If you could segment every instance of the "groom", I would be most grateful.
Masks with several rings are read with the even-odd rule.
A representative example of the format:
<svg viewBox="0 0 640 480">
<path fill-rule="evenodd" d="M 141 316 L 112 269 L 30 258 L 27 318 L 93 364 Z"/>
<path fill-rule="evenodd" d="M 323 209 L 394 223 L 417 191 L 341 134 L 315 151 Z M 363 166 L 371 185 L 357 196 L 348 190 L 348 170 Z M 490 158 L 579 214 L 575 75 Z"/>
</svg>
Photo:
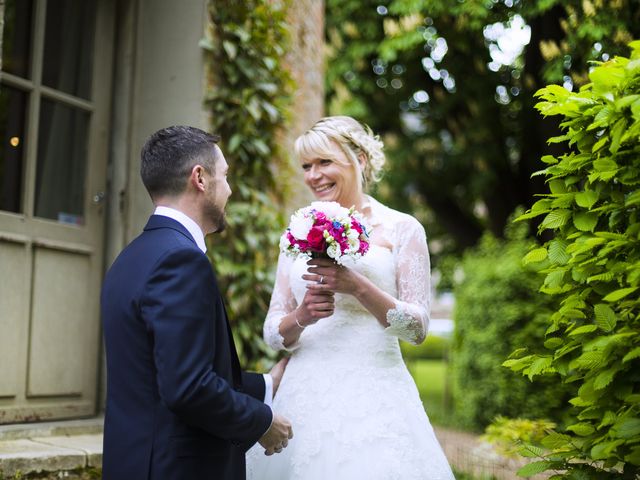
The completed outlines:
<svg viewBox="0 0 640 480">
<path fill-rule="evenodd" d="M 245 451 L 259 440 L 268 455 L 281 451 L 292 436 L 291 424 L 285 418 L 272 413 L 269 405 L 285 369 L 282 361 L 266 376 L 241 371 L 223 302 L 212 268 L 206 255 L 205 234 L 222 231 L 225 224 L 224 209 L 231 192 L 226 179 L 228 166 L 214 136 L 193 127 L 175 126 L 160 130 L 149 138 L 142 151 L 141 177 L 156 207 L 142 234 L 124 249 L 106 275 L 101 299 L 107 362 L 107 398 L 104 433 L 103 476 L 104 480 L 166 480 L 245 479 Z"/>
</svg>

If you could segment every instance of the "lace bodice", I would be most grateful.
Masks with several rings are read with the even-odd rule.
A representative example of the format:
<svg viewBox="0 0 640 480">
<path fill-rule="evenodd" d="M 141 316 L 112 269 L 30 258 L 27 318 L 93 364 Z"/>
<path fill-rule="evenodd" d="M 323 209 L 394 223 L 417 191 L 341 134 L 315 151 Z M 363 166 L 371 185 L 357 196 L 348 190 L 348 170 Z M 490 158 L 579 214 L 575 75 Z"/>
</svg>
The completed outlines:
<svg viewBox="0 0 640 480">
<path fill-rule="evenodd" d="M 430 305 L 430 261 L 425 232 L 422 226 L 414 217 L 390 209 L 368 196 L 368 201 L 362 212 L 373 228 L 372 247 L 366 255 L 357 261 L 346 264 L 346 268 L 353 268 L 368 278 L 376 285 L 394 298 L 395 307 L 388 311 L 386 317 L 389 326 L 383 330 L 386 334 L 414 343 L 421 343 L 425 337 L 428 329 Z M 307 265 L 305 259 L 293 259 L 281 253 L 278 263 L 276 282 L 264 328 L 264 340 L 275 350 L 285 349 L 279 328 L 282 317 L 293 311 L 302 300 L 305 290 L 305 282 L 301 277 L 306 271 Z M 295 350 L 308 339 L 325 335 L 334 339 L 334 330 L 339 324 L 342 328 L 340 337 L 348 338 L 343 329 L 351 326 L 357 328 L 358 343 L 362 344 L 368 330 L 374 336 L 383 328 L 352 295 L 335 294 L 336 308 L 333 316 L 322 320 L 306 329 L 296 344 L 290 346 L 287 350 Z"/>
</svg>

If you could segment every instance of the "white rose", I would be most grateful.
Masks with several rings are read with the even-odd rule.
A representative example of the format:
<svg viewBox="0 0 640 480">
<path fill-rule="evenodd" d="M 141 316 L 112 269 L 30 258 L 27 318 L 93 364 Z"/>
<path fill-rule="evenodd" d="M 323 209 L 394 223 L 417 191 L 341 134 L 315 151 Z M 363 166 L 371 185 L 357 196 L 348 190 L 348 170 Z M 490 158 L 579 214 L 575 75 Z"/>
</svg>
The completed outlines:
<svg viewBox="0 0 640 480">
<path fill-rule="evenodd" d="M 317 201 L 311 203 L 311 207 L 326 214 L 328 217 L 333 218 L 348 216 L 348 209 L 342 207 L 339 203 L 335 202 L 325 202 Z"/>
<path fill-rule="evenodd" d="M 336 259 L 339 257 L 340 253 L 340 249 L 339 244 L 335 243 L 333 243 L 327 247 L 327 255 L 331 258 Z"/>
<path fill-rule="evenodd" d="M 289 228 L 292 234 L 296 239 L 301 240 L 306 240 L 309 232 L 313 226 L 314 220 L 313 218 L 300 215 L 292 215 L 290 224 Z"/>
<path fill-rule="evenodd" d="M 353 239 L 352 238 L 348 238 L 348 243 L 352 252 L 358 252 L 360 247 L 360 242 L 357 238 Z"/>
<path fill-rule="evenodd" d="M 280 238 L 279 247 L 281 252 L 287 251 L 291 244 L 285 232 Z"/>
</svg>

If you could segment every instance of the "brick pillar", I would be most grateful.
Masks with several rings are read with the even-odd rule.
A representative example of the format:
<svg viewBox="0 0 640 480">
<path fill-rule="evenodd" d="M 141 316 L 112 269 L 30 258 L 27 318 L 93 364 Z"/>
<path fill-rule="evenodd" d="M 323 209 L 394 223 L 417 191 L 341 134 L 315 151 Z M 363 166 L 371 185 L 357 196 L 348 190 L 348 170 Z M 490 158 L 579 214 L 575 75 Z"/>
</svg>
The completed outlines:
<svg viewBox="0 0 640 480">
<path fill-rule="evenodd" d="M 307 204 L 313 199 L 302 181 L 302 172 L 297 159 L 293 153 L 293 143 L 298 136 L 313 125 L 324 113 L 324 0 L 296 0 L 290 2 L 289 13 L 289 21 L 291 36 L 291 47 L 286 59 L 287 66 L 291 71 L 297 87 L 293 93 L 293 100 L 291 122 L 291 128 L 284 132 L 282 140 L 285 150 L 289 153 L 292 164 L 293 177 L 291 181 L 291 196 L 286 200 L 285 211 L 287 215 L 295 209 Z"/>
</svg>

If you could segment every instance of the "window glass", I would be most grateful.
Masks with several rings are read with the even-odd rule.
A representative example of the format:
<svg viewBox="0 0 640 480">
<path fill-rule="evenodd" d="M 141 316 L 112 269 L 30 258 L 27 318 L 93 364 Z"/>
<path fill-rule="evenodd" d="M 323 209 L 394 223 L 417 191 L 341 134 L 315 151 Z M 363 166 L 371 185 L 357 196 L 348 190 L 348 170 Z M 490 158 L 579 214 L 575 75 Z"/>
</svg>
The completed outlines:
<svg viewBox="0 0 640 480">
<path fill-rule="evenodd" d="M 32 0 L 6 0 L 4 8 L 4 21 L 2 45 L 2 70 L 11 74 L 25 78 L 30 78 L 31 39 L 33 4 Z"/>
<path fill-rule="evenodd" d="M 84 224 L 84 192 L 89 121 L 89 114 L 76 108 L 70 107 L 48 99 L 43 99 L 41 105 L 38 143 L 35 215 L 65 223 L 80 225 Z"/>
<path fill-rule="evenodd" d="M 23 175 L 24 165 L 24 146 L 26 140 L 24 134 L 27 95 L 22 91 L 0 84 L 0 210 L 15 212 L 21 212 Z"/>
<path fill-rule="evenodd" d="M 92 70 L 96 4 L 95 0 L 48 0 L 47 4 L 45 34 L 43 72 L 42 81 L 43 85 L 86 99 L 90 99 L 91 74 Z"/>
</svg>

